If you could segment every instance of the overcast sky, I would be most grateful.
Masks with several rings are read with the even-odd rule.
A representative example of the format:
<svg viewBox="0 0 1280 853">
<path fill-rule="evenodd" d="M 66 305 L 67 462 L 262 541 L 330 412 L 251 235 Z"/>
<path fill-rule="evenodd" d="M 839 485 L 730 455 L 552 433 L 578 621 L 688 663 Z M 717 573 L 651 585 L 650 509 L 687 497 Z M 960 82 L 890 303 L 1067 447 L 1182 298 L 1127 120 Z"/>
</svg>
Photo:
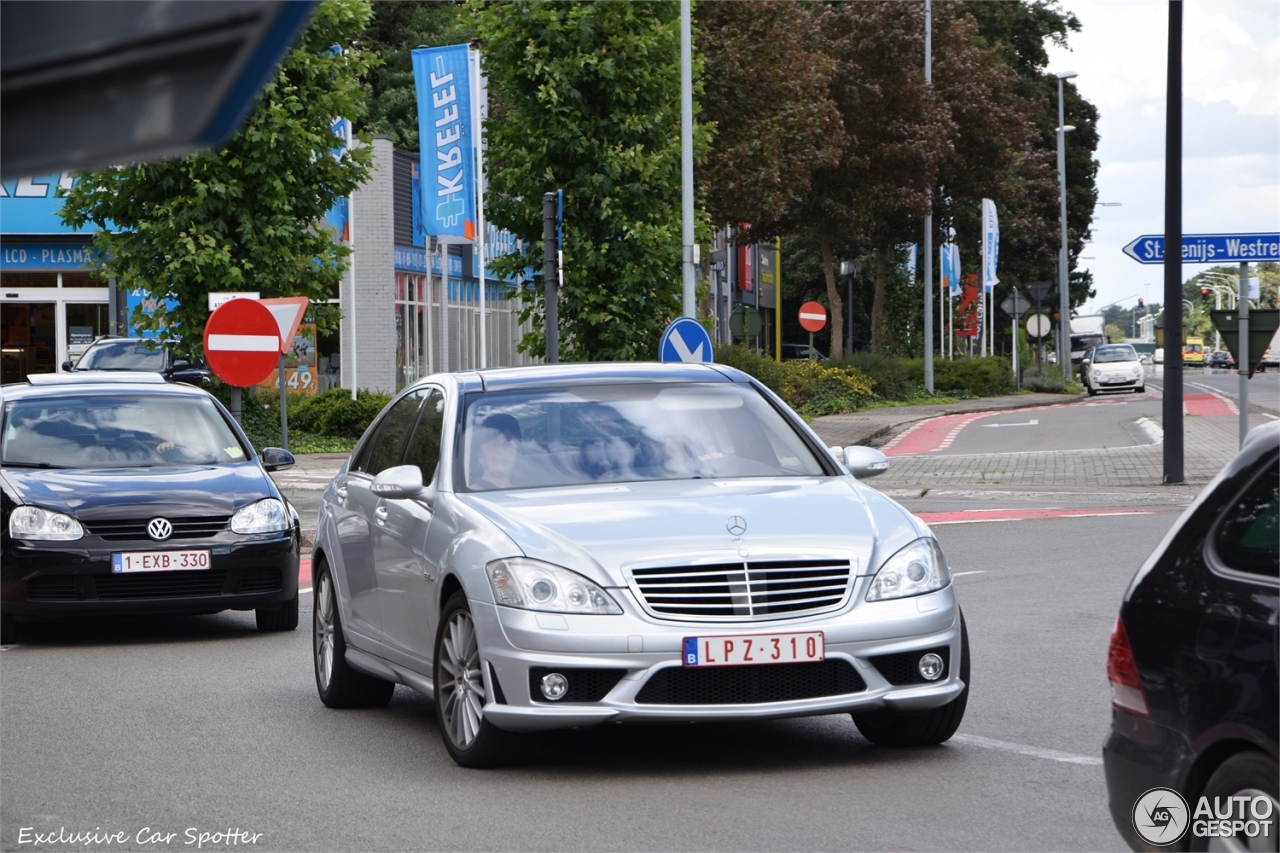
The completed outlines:
<svg viewBox="0 0 1280 853">
<path fill-rule="evenodd" d="M 1280 232 L 1280 2 L 1273 0 L 1190 0 L 1184 3 L 1183 42 L 1184 107 L 1183 225 L 1185 233 Z M 1139 296 L 1162 302 L 1163 267 L 1140 264 L 1123 254 L 1122 248 L 1136 236 L 1164 232 L 1164 187 L 1165 103 L 1168 3 L 1143 0 L 1062 0 L 1063 7 L 1079 17 L 1083 31 L 1071 35 L 1068 50 L 1050 49 L 1050 72 L 1076 71 L 1078 88 L 1099 109 L 1099 202 L 1122 202 L 1122 207 L 1099 207 L 1094 218 L 1093 243 L 1086 246 L 1078 266 L 1092 270 L 1098 297 L 1083 307 L 1087 312 L 1118 300 L 1131 307 Z M 1184 279 L 1210 267 L 1184 264 Z"/>
</svg>

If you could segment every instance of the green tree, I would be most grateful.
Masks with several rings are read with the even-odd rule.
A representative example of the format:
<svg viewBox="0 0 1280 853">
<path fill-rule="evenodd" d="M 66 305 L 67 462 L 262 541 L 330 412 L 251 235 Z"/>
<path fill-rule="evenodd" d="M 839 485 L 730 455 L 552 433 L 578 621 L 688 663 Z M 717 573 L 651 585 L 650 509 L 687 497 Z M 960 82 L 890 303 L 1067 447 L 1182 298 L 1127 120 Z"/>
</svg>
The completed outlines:
<svg viewBox="0 0 1280 853">
<path fill-rule="evenodd" d="M 627 360 L 654 357 L 662 328 L 680 309 L 679 13 L 676 2 L 538 2 L 476 4 L 491 101 L 491 117 L 486 126 L 491 192 L 485 197 L 489 220 L 525 241 L 526 255 L 501 259 L 494 266 L 513 273 L 529 265 L 541 271 L 542 197 L 546 191 L 564 189 L 564 283 L 559 299 L 561 353 L 564 360 Z M 539 274 L 533 287 L 522 291 L 524 318 L 533 318 L 535 330 L 521 342 L 523 351 L 541 352 L 545 345 L 543 293 Z"/>
<path fill-rule="evenodd" d="M 1104 330 L 1109 343 L 1121 343 L 1126 339 L 1126 334 L 1122 328 L 1115 324 L 1109 323 L 1105 325 Z"/>
<path fill-rule="evenodd" d="M 368 75 L 368 113 L 361 129 L 371 134 L 388 134 L 399 149 L 418 151 L 418 118 L 415 83 L 412 66 L 412 50 L 421 47 L 434 47 L 468 42 L 475 34 L 475 22 L 464 3 L 453 0 L 405 0 L 405 2 L 379 2 L 373 4 L 373 14 L 359 40 L 362 47 L 378 54 L 384 63 Z"/>
<path fill-rule="evenodd" d="M 370 19 L 370 6 L 363 0 L 324 0 L 260 96 L 254 112 L 223 149 L 199 153 L 177 160 L 112 167 L 83 174 L 67 194 L 60 216 L 72 227 L 96 226 L 99 274 L 160 299 L 173 298 L 177 308 L 148 317 L 137 310 L 130 321 L 139 328 L 161 329 L 161 337 L 182 336 L 184 352 L 199 353 L 207 309 L 207 292 L 255 289 L 265 297 L 306 296 L 319 303 L 334 296 L 350 250 L 337 244 L 324 221 L 325 214 L 367 178 L 372 150 L 361 146 L 334 156 L 336 143 L 331 124 L 337 117 L 359 119 L 365 106 L 361 79 L 378 59 L 351 44 Z M 323 332 L 336 325 L 338 313 L 320 304 L 314 313 Z"/>
</svg>

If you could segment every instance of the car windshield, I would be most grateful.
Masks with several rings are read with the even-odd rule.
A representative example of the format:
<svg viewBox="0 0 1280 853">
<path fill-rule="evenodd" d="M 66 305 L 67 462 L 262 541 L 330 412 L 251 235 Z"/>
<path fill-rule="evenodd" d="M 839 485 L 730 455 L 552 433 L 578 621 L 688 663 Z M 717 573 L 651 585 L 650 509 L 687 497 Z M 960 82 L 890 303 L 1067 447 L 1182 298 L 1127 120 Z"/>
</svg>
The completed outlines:
<svg viewBox="0 0 1280 853">
<path fill-rule="evenodd" d="M 1136 352 L 1132 347 L 1126 346 L 1119 347 L 1104 347 L 1096 350 L 1093 359 L 1094 363 L 1128 362 L 1133 361 L 1138 361 L 1138 356 Z"/>
<path fill-rule="evenodd" d="M 810 448 L 774 407 L 750 386 L 725 383 L 683 383 L 679 384 L 631 384 L 469 395 L 466 404 L 458 488 L 471 491 L 559 486 L 606 482 L 765 476 L 819 476 L 825 472 Z"/>
<path fill-rule="evenodd" d="M 7 402 L 0 437 L 0 464 L 11 466 L 64 468 L 109 468 L 201 465 L 245 461 L 247 453 L 210 399 L 161 395 L 78 395 L 73 392 L 57 396 Z"/>
<path fill-rule="evenodd" d="M 75 370 L 132 371 L 160 372 L 163 368 L 164 353 L 161 345 L 139 339 L 137 340 L 103 343 L 90 347 L 76 364 Z"/>
</svg>

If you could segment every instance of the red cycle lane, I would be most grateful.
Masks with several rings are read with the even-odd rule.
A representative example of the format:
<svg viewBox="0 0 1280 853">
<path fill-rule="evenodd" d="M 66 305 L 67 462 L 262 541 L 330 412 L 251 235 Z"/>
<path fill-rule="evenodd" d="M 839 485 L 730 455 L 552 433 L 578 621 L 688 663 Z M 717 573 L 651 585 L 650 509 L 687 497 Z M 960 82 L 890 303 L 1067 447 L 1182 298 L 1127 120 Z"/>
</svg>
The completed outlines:
<svg viewBox="0 0 1280 853">
<path fill-rule="evenodd" d="M 1141 509 L 1119 508 L 1050 508 L 1028 509 L 991 509 L 927 512 L 919 512 L 914 514 L 926 523 L 932 525 L 999 522 L 1126 515 L 1139 515 L 1182 512 L 1183 507 L 1149 507 Z"/>
</svg>

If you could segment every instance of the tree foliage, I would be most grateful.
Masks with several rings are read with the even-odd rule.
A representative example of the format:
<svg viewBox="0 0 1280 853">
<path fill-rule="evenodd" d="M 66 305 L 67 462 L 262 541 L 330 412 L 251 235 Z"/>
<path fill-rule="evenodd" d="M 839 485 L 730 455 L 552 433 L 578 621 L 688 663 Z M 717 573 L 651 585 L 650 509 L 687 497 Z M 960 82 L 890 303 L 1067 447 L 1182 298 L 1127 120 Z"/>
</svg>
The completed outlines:
<svg viewBox="0 0 1280 853">
<path fill-rule="evenodd" d="M 533 288 L 522 291 L 524 319 L 532 317 L 535 330 L 522 341 L 522 349 L 539 354 L 545 346 L 542 277 L 542 194 L 564 189 L 564 283 L 559 299 L 561 354 L 565 360 L 628 360 L 654 357 L 662 328 L 680 309 L 679 13 L 676 2 L 537 2 L 477 4 L 492 115 L 486 127 L 490 191 L 485 200 L 490 221 L 524 241 L 527 253 L 495 262 L 510 273 L 531 265 L 538 271 Z"/>
<path fill-rule="evenodd" d="M 101 274 L 158 299 L 173 298 L 178 307 L 149 316 L 136 311 L 130 322 L 143 329 L 159 329 L 161 337 L 182 336 L 184 351 L 198 354 L 207 313 L 207 292 L 257 290 L 265 297 L 304 296 L 320 302 L 334 296 L 350 250 L 337 244 L 324 221 L 324 215 L 368 177 L 372 149 L 358 147 L 336 156 L 332 123 L 338 116 L 356 120 L 363 114 L 365 101 L 360 80 L 377 61 L 376 56 L 351 46 L 370 18 L 370 6 L 363 0 L 326 0 L 317 6 L 299 41 L 264 88 L 252 115 L 224 148 L 165 162 L 138 163 L 86 172 L 68 193 L 60 216 L 74 228 L 93 224 Z M 337 315 L 322 305 L 315 312 L 323 331 L 336 324 Z"/>
</svg>

